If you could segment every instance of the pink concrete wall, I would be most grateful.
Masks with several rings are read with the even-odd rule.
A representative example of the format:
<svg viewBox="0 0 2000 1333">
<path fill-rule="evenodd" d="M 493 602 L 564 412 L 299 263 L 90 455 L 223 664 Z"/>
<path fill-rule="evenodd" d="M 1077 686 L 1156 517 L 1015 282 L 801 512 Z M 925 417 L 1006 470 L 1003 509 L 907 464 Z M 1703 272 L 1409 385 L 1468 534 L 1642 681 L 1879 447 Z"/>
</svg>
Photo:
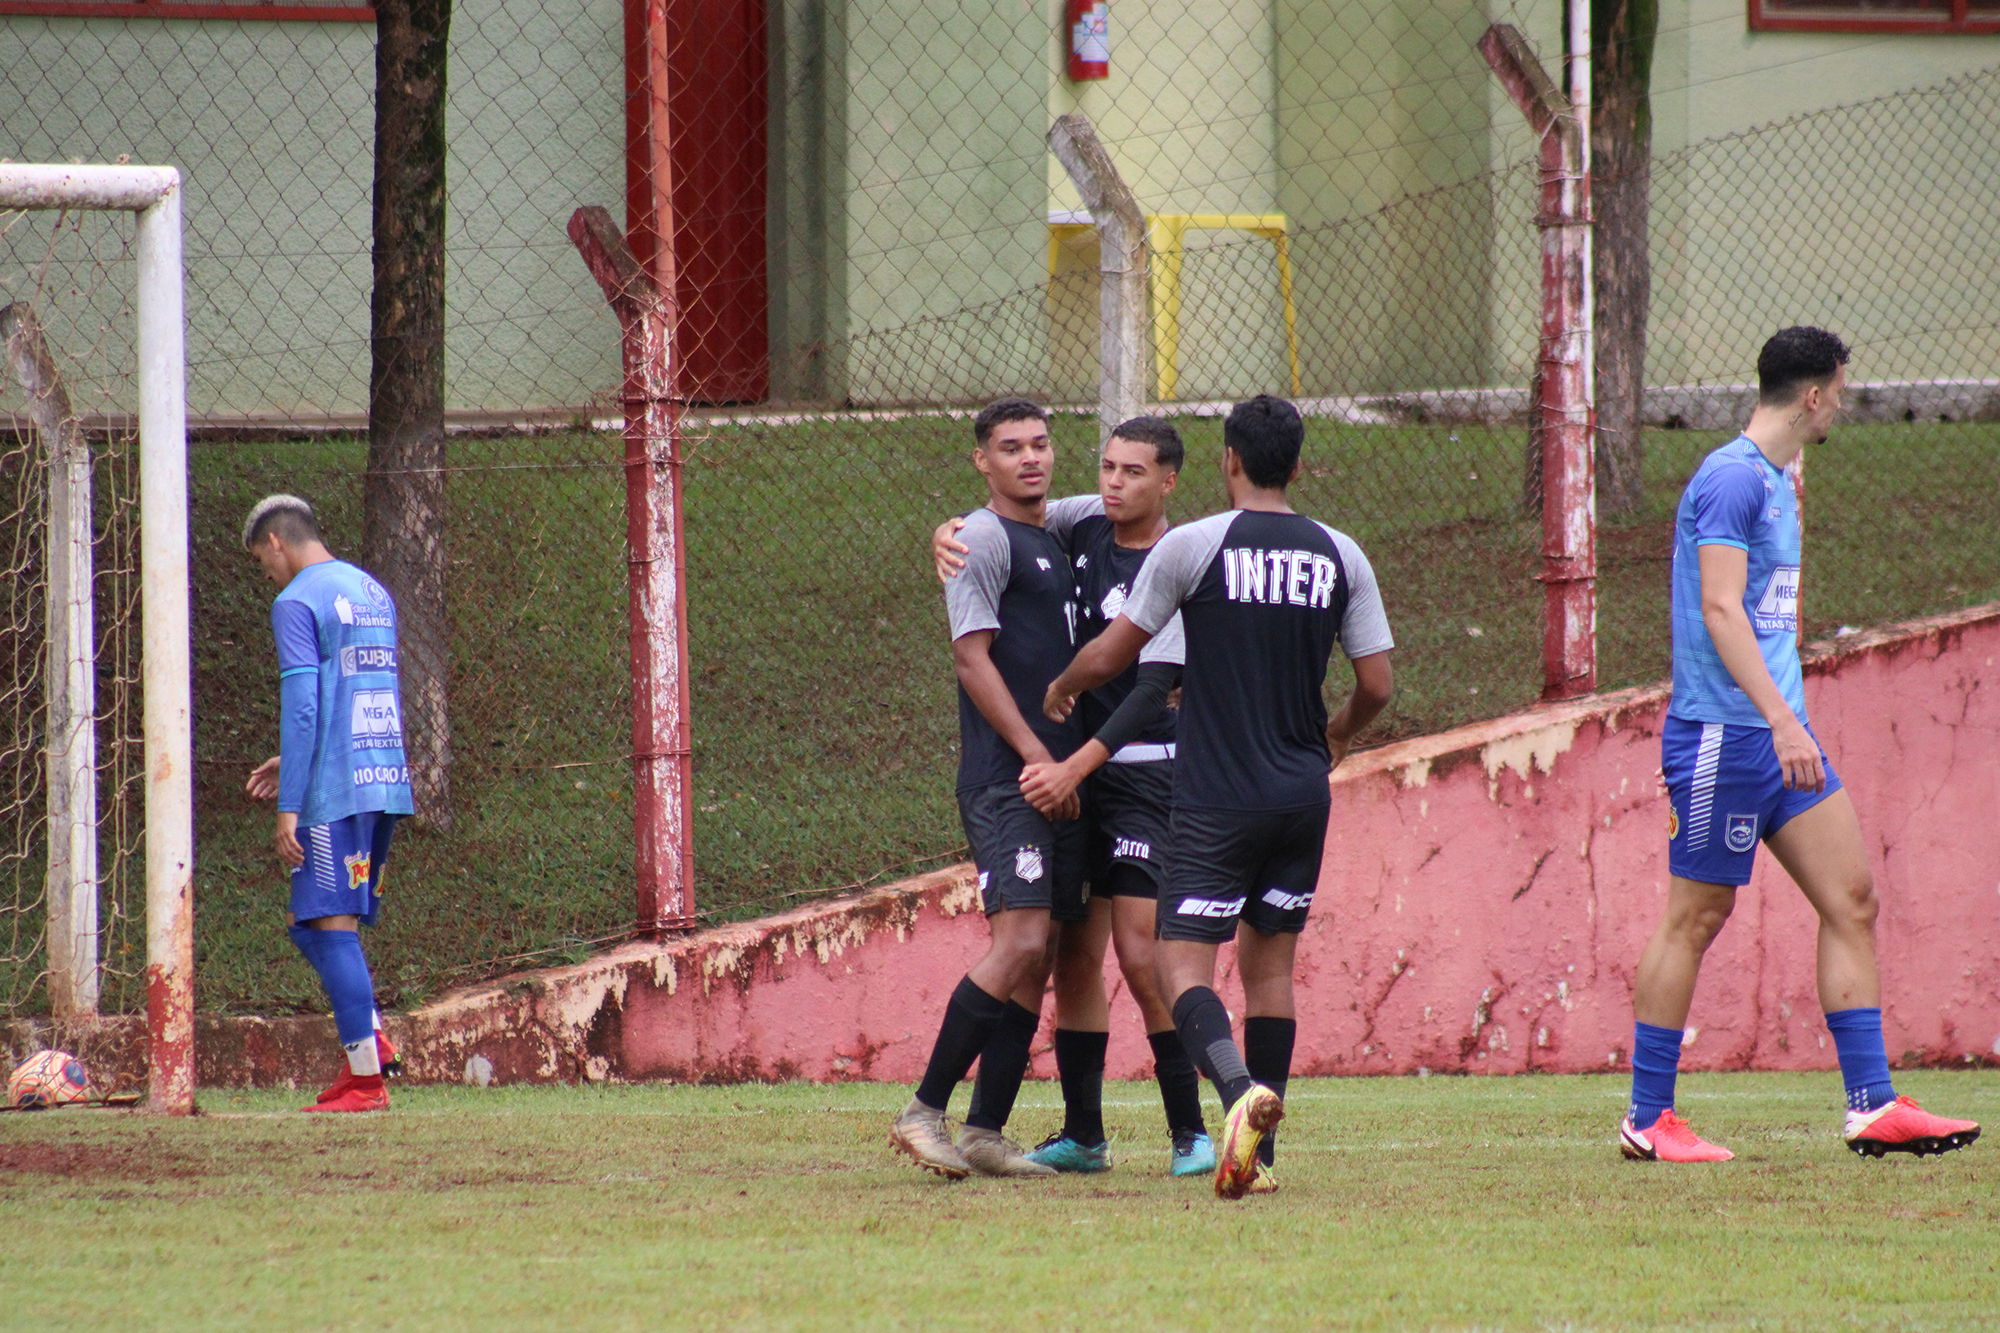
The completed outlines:
<svg viewBox="0 0 2000 1333">
<path fill-rule="evenodd" d="M 1631 968 L 1664 900 L 1666 805 L 1658 774 L 1664 687 L 1563 704 L 1355 756 L 1337 775 L 1325 871 L 1300 954 L 1300 1073 L 1591 1071 L 1622 1067 L 1629 1041 Z M 631 944 L 586 963 L 459 992 L 397 1024 L 417 1078 L 457 1079 L 476 1058 L 497 1078 L 916 1079 L 948 994 L 987 940 L 966 866 L 888 888 L 658 945 Z M 1808 665 L 1807 693 L 1815 728 L 1858 805 L 1883 903 L 1880 934 L 1889 1050 L 1907 1064 L 1991 1059 L 2000 1041 L 2000 692 L 1987 685 L 2000 652 L 2000 606 L 1849 638 Z M 1811 910 L 1767 854 L 1708 961 L 1694 1005 L 1686 1067 L 1829 1068 L 1835 1063 L 1815 997 Z M 1136 1078 L 1151 1068 L 1136 1009 L 1115 986 L 1109 1073 Z"/>
</svg>

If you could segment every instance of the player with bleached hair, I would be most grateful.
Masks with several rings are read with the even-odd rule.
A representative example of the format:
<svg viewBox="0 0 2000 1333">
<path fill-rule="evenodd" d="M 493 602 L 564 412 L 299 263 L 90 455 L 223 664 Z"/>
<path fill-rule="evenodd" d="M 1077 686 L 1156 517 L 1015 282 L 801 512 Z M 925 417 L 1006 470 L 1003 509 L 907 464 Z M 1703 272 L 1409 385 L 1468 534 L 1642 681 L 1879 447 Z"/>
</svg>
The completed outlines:
<svg viewBox="0 0 2000 1333">
<path fill-rule="evenodd" d="M 298 497 L 280 494 L 259 501 L 245 520 L 243 546 L 281 590 L 271 610 L 281 678 L 280 754 L 254 769 L 245 788 L 256 800 L 278 799 L 274 848 L 291 873 L 289 935 L 326 987 L 348 1067 L 308 1112 L 364 1112 L 388 1108 L 382 1068 L 395 1054 L 380 1034 L 371 979 L 358 929 L 375 923 L 391 837 L 397 818 L 414 812 L 400 719 L 395 606 L 388 591 L 365 571 L 333 557 L 324 544 L 310 505 Z"/>
<path fill-rule="evenodd" d="M 1884 1048 L 1875 929 L 1878 903 L 1854 806 L 1807 723 L 1798 640 L 1801 533 L 1795 493 L 1785 470 L 1809 443 L 1823 442 L 1841 405 L 1849 351 L 1835 334 L 1815 327 L 1790 327 L 1769 338 L 1758 358 L 1759 400 L 1742 434 L 1707 457 L 1687 486 L 1678 509 L 1672 572 L 1673 693 L 1662 732 L 1663 771 L 1670 797 L 1667 906 L 1635 973 L 1632 1096 L 1619 1141 L 1626 1158 L 1678 1162 L 1727 1162 L 1734 1154 L 1702 1139 L 1672 1109 L 1683 1032 L 1702 958 L 1733 909 L 1737 888 L 1749 881 L 1759 841 L 1766 843 L 1818 914 L 1818 989 L 1846 1088 L 1845 1142 L 1858 1154 L 1940 1153 L 1968 1145 L 1980 1134 L 1978 1124 L 1934 1116 L 1894 1090 Z"/>
</svg>

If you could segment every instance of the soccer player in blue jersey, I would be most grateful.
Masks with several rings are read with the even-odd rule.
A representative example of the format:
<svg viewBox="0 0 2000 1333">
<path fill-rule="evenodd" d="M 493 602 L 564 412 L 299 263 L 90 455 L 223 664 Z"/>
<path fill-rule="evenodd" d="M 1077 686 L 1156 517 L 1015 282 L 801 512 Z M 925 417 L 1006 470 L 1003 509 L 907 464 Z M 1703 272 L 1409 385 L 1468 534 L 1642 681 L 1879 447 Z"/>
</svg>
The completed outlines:
<svg viewBox="0 0 2000 1333">
<path fill-rule="evenodd" d="M 1785 471 L 1806 444 L 1823 441 L 1841 404 L 1849 351 L 1835 335 L 1819 328 L 1791 326 L 1771 337 L 1758 357 L 1759 399 L 1744 433 L 1707 457 L 1686 488 L 1678 509 L 1672 573 L 1673 693 L 1663 731 L 1663 770 L 1670 795 L 1668 904 L 1635 973 L 1632 1097 L 1619 1144 L 1628 1159 L 1685 1162 L 1730 1160 L 1731 1152 L 1702 1140 L 1672 1109 L 1680 1047 L 1702 956 L 1730 915 L 1737 888 L 1749 881 L 1758 842 L 1766 843 L 1818 913 L 1818 988 L 1847 1091 L 1844 1139 L 1857 1154 L 1942 1153 L 1973 1142 L 1979 1125 L 1934 1116 L 1894 1090 L 1884 1048 L 1875 939 L 1877 900 L 1854 807 L 1807 723 L 1797 640 L 1801 534 L 1794 490 Z"/>
<path fill-rule="evenodd" d="M 275 495 L 258 502 L 244 523 L 243 545 L 281 590 L 271 612 L 280 669 L 281 753 L 254 771 L 246 787 L 253 797 L 278 800 L 274 846 L 291 871 L 289 936 L 321 978 L 334 1014 L 347 1068 L 307 1112 L 365 1112 L 388 1107 L 372 982 L 357 930 L 376 921 L 384 869 L 396 820 L 414 811 L 400 724 L 395 607 L 387 590 L 363 570 L 334 558 L 324 545 L 309 504 L 293 495 Z"/>
</svg>

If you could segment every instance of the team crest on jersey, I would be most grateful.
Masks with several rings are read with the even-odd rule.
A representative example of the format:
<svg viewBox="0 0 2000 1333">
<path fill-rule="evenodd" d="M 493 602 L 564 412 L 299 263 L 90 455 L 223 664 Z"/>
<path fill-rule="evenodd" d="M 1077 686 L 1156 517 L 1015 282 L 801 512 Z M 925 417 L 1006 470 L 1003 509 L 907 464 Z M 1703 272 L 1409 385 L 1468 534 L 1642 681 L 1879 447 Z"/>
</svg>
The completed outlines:
<svg viewBox="0 0 2000 1333">
<path fill-rule="evenodd" d="M 1102 601 L 1101 609 L 1104 619 L 1108 621 L 1117 618 L 1127 600 L 1128 590 L 1126 585 L 1120 584 L 1107 591 Z"/>
<path fill-rule="evenodd" d="M 363 590 L 370 601 L 379 606 L 387 605 L 391 601 L 384 587 L 371 577 L 365 577 L 363 581 Z"/>
<path fill-rule="evenodd" d="M 1758 816 L 1754 814 L 1731 814 L 1726 818 L 1725 844 L 1731 852 L 1741 853 L 1749 851 L 1755 845 Z"/>
<path fill-rule="evenodd" d="M 360 889 L 366 887 L 369 881 L 371 866 L 371 857 L 365 853 L 354 853 L 344 858 L 350 889 Z"/>
<path fill-rule="evenodd" d="M 1015 857 L 1015 874 L 1018 879 L 1027 883 L 1037 882 L 1042 876 L 1044 871 L 1044 863 L 1041 849 L 1034 847 L 1024 847 L 1017 850 Z"/>
<path fill-rule="evenodd" d="M 1681 828 L 1677 809 L 1670 804 L 1668 813 L 1667 830 L 1667 836 L 1670 842 L 1676 838 Z"/>
</svg>

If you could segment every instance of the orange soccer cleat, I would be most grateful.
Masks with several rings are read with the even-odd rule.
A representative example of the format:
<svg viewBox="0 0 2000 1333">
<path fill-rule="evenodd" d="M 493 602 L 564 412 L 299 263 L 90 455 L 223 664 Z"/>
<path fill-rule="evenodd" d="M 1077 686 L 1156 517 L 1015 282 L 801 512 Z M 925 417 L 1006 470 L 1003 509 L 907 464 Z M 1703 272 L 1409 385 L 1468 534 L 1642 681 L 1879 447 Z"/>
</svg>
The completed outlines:
<svg viewBox="0 0 2000 1333">
<path fill-rule="evenodd" d="M 1890 1152 L 1907 1152 L 1918 1156 L 1940 1154 L 1967 1146 L 1979 1137 L 1980 1127 L 1976 1122 L 1948 1119 L 1930 1114 L 1909 1096 L 1898 1096 L 1893 1102 L 1871 1113 L 1847 1111 L 1843 1137 L 1848 1146 L 1857 1154 L 1879 1158 Z"/>
<path fill-rule="evenodd" d="M 1633 1160 L 1676 1162 L 1720 1162 L 1732 1160 L 1733 1152 L 1704 1141 L 1669 1108 L 1652 1126 L 1642 1131 L 1635 1128 L 1629 1117 L 1621 1124 L 1620 1147 L 1624 1157 Z"/>
<path fill-rule="evenodd" d="M 334 1096 L 303 1108 L 305 1112 L 354 1113 L 384 1110 L 390 1106 L 389 1097 L 380 1074 L 363 1076 L 348 1075 L 346 1088 L 337 1092 Z"/>
</svg>

